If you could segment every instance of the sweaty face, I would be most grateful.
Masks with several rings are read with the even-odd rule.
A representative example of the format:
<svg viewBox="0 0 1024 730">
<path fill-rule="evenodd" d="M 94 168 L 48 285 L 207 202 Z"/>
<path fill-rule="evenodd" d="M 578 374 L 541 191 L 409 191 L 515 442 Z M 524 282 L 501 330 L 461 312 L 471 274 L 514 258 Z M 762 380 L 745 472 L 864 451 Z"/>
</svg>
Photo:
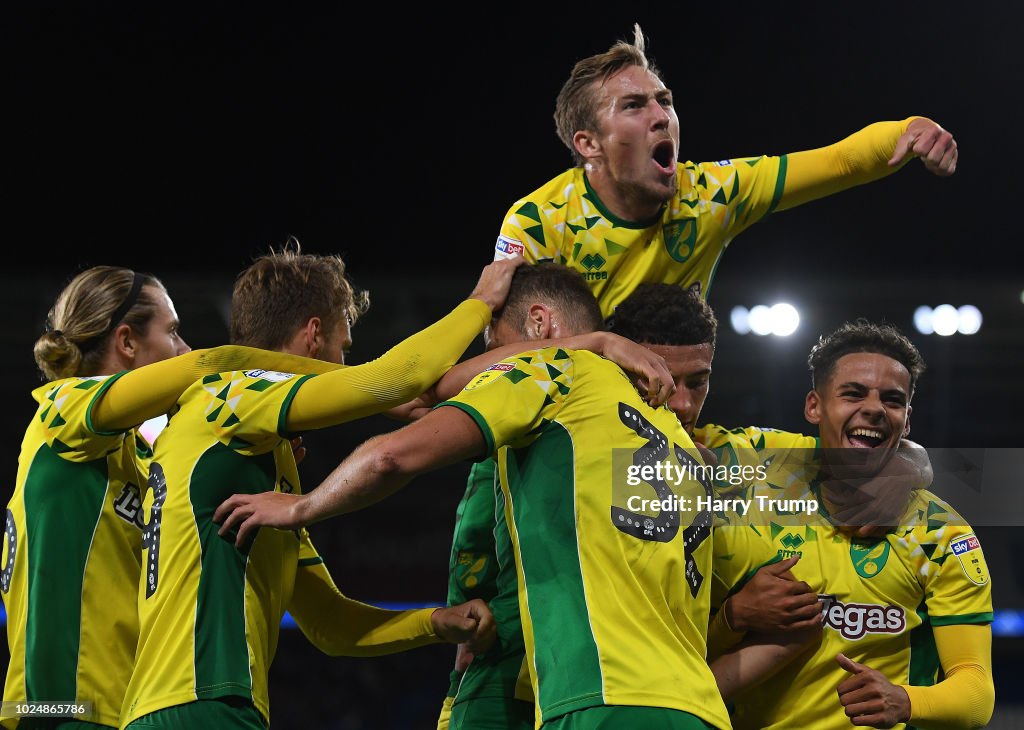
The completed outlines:
<svg viewBox="0 0 1024 730">
<path fill-rule="evenodd" d="M 871 454 L 876 451 L 881 459 L 881 452 L 897 447 L 901 439 L 909 433 L 910 399 L 910 373 L 901 363 L 885 355 L 874 353 L 852 353 L 838 359 L 830 378 L 808 394 L 805 406 L 805 415 L 808 421 L 818 425 L 822 449 L 835 450 L 854 450 L 844 460 L 858 453 L 872 462 Z M 833 456 L 843 452 L 833 451 Z"/>
<path fill-rule="evenodd" d="M 664 358 L 673 377 L 677 389 L 667 404 L 676 415 L 687 432 L 692 436 L 694 427 L 708 393 L 714 349 L 710 343 L 683 346 L 655 345 L 643 343 L 645 347 Z"/>
<path fill-rule="evenodd" d="M 595 82 L 597 129 L 596 143 L 600 146 L 601 158 L 598 168 L 625 197 L 646 202 L 656 209 L 674 195 L 677 189 L 676 164 L 679 145 L 679 122 L 673 105 L 671 93 L 653 73 L 636 66 L 631 66 L 621 70 L 604 82 Z"/>
<path fill-rule="evenodd" d="M 156 303 L 156 311 L 150 322 L 145 336 L 135 335 L 135 357 L 132 367 L 141 367 L 189 352 L 191 349 L 182 338 L 179 332 L 180 323 L 172 302 L 166 291 L 157 287 L 147 286 L 143 289 Z"/>
<path fill-rule="evenodd" d="M 524 342 L 530 339 L 528 334 L 515 328 L 506 321 L 507 317 L 501 317 L 491 323 L 484 332 L 485 346 L 488 351 L 495 348 L 514 343 Z"/>
</svg>

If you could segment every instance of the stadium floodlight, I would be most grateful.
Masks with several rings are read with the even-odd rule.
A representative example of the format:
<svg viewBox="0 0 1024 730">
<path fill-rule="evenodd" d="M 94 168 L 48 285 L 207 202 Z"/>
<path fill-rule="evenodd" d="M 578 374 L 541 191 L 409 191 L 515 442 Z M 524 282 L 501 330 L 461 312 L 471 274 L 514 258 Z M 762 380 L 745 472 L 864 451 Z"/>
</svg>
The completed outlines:
<svg viewBox="0 0 1024 730">
<path fill-rule="evenodd" d="M 794 333 L 799 326 L 800 316 L 796 307 L 788 303 L 782 302 L 769 306 L 760 304 L 748 309 L 743 306 L 734 306 L 730 313 L 730 321 L 735 332 L 743 335 L 752 333 L 761 336 L 772 334 L 781 337 L 786 337 Z"/>
<path fill-rule="evenodd" d="M 980 329 L 982 322 L 982 315 L 980 310 L 976 306 L 968 304 L 958 308 L 957 313 L 958 316 L 957 329 L 961 334 L 968 335 L 976 334 Z"/>
<path fill-rule="evenodd" d="M 762 336 L 770 334 L 772 330 L 772 318 L 770 308 L 764 305 L 756 305 L 749 310 L 749 325 L 752 332 L 757 335 Z"/>
<path fill-rule="evenodd" d="M 731 311 L 730 316 L 730 320 L 733 328 L 736 333 L 743 335 L 749 334 L 751 330 L 749 322 L 749 313 L 745 306 L 735 306 Z"/>
<path fill-rule="evenodd" d="M 771 322 L 771 333 L 777 336 L 784 337 L 792 335 L 798 327 L 800 320 L 799 313 L 793 305 L 784 302 L 775 304 L 770 308 Z"/>
<path fill-rule="evenodd" d="M 942 336 L 950 336 L 956 333 L 958 328 L 958 313 L 956 308 L 949 304 L 941 304 L 933 310 L 932 324 L 935 334 Z"/>
<path fill-rule="evenodd" d="M 926 335 L 930 335 L 934 333 L 933 320 L 933 309 L 925 304 L 916 308 L 913 317 L 914 324 L 919 333 Z"/>
</svg>

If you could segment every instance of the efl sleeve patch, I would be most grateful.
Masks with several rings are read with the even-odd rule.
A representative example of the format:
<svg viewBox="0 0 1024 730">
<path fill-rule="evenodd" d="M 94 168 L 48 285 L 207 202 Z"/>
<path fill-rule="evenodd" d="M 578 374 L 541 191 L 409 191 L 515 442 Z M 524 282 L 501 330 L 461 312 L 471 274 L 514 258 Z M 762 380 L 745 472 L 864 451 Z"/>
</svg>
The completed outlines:
<svg viewBox="0 0 1024 730">
<path fill-rule="evenodd" d="M 979 586 L 987 583 L 989 579 L 989 574 L 979 540 L 974 534 L 968 534 L 950 543 L 950 547 L 958 559 L 967 577 L 974 583 Z"/>
</svg>

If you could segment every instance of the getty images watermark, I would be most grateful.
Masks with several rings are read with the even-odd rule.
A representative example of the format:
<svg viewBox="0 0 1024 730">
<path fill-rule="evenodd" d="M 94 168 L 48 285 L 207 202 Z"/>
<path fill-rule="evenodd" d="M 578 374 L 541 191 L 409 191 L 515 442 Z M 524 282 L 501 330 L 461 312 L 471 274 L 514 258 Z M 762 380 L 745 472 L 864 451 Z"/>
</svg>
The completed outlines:
<svg viewBox="0 0 1024 730">
<path fill-rule="evenodd" d="M 700 512 L 704 511 L 719 512 L 733 511 L 742 516 L 749 514 L 753 505 L 761 511 L 813 514 L 820 509 L 816 498 L 797 499 L 755 494 L 747 499 L 724 497 L 709 493 L 687 496 L 677 493 L 683 484 L 721 485 L 736 487 L 757 481 L 764 482 L 768 477 L 768 467 L 764 464 L 709 465 L 686 461 L 682 464 L 661 462 L 641 464 L 629 464 L 626 468 L 626 486 L 663 485 L 671 490 L 670 494 L 653 498 L 632 494 L 626 500 L 626 506 L 631 512 L 663 511 Z"/>
<path fill-rule="evenodd" d="M 920 518 L 974 526 L 1024 526 L 1024 490 L 1019 488 L 1019 475 L 1024 472 L 1024 448 L 995 448 L 861 449 L 771 448 L 770 442 L 751 448 L 729 445 L 715 449 L 713 458 L 697 457 L 692 447 L 683 448 L 651 430 L 640 429 L 648 444 L 640 449 L 613 449 L 611 508 L 612 519 L 619 527 L 636 525 L 643 534 L 668 535 L 675 529 L 679 514 L 713 513 L 719 522 L 730 523 L 736 517 L 751 525 L 789 526 L 807 524 L 814 512 L 836 525 L 910 525 Z"/>
</svg>

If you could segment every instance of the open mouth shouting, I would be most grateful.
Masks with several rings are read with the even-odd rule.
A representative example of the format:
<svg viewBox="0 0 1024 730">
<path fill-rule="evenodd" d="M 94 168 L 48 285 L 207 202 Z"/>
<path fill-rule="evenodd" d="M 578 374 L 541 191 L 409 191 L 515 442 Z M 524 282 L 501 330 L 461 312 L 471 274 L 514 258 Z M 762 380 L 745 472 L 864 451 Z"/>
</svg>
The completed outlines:
<svg viewBox="0 0 1024 730">
<path fill-rule="evenodd" d="M 661 174 L 668 176 L 676 174 L 676 152 L 674 142 L 670 139 L 664 139 L 656 143 L 652 151 L 652 161 L 658 169 Z"/>
</svg>

